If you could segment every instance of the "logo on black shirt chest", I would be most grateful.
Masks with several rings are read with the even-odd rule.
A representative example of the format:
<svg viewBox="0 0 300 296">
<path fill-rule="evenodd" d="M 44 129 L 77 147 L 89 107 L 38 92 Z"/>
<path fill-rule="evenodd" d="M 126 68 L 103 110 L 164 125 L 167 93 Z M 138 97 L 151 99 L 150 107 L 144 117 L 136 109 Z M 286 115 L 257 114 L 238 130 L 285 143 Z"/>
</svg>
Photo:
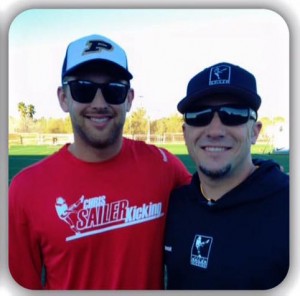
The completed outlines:
<svg viewBox="0 0 300 296">
<path fill-rule="evenodd" d="M 213 240 L 213 238 L 207 236 L 196 234 L 193 241 L 191 249 L 191 256 L 190 261 L 191 265 L 197 266 L 197 267 L 206 269 L 208 265 L 210 251 Z"/>
</svg>

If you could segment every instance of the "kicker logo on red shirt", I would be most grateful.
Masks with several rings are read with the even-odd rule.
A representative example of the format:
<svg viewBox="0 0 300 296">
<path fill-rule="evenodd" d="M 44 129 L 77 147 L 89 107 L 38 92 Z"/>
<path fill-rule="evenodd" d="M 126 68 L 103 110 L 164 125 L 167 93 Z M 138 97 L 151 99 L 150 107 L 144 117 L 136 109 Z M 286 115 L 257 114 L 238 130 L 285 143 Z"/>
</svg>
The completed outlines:
<svg viewBox="0 0 300 296">
<path fill-rule="evenodd" d="M 163 216 L 162 209 L 162 203 L 145 203 L 141 206 L 130 206 L 129 201 L 125 199 L 109 203 L 106 200 L 106 196 L 103 195 L 98 197 L 86 198 L 82 195 L 75 203 L 68 205 L 66 201 L 63 197 L 57 197 L 55 206 L 58 217 L 63 221 L 68 224 L 70 228 L 75 234 L 66 238 L 66 241 L 77 239 L 83 237 L 101 233 L 108 231 L 141 223 L 157 219 Z"/>
</svg>

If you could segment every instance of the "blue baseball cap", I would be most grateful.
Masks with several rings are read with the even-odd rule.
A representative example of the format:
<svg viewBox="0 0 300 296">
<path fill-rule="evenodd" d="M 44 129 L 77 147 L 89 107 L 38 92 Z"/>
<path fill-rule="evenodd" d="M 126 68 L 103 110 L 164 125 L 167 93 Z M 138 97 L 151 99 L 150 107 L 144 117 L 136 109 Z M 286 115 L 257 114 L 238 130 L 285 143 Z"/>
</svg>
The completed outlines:
<svg viewBox="0 0 300 296">
<path fill-rule="evenodd" d="M 187 111 L 191 111 L 200 104 L 209 105 L 209 98 L 216 97 L 233 98 L 242 105 L 250 107 L 256 111 L 258 110 L 261 104 L 261 99 L 257 92 L 256 83 L 256 79 L 251 73 L 240 67 L 232 64 L 223 62 L 207 68 L 197 74 L 189 81 L 187 89 L 187 95 L 178 103 L 177 108 L 179 112 L 183 114 Z"/>
<path fill-rule="evenodd" d="M 103 36 L 99 35 L 91 35 L 79 39 L 72 42 L 68 45 L 66 52 L 62 69 L 62 79 L 66 76 L 72 73 L 84 65 L 91 64 L 99 66 L 100 71 L 102 66 L 104 69 L 108 69 L 112 70 L 117 74 L 129 80 L 133 78 L 132 74 L 128 71 L 128 67 L 127 58 L 125 51 L 117 44 L 111 40 Z"/>
</svg>

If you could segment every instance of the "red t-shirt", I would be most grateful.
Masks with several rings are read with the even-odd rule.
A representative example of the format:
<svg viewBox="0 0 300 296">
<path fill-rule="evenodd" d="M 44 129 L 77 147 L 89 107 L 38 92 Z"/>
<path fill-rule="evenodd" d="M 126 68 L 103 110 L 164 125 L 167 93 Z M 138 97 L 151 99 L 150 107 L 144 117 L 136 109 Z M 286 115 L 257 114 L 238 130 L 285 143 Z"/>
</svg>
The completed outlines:
<svg viewBox="0 0 300 296">
<path fill-rule="evenodd" d="M 124 139 L 121 152 L 111 160 L 99 163 L 84 162 L 74 157 L 68 150 L 68 144 L 51 156 L 19 173 L 12 181 L 9 192 L 9 265 L 12 276 L 21 286 L 31 289 L 43 289 L 41 282 L 41 274 L 44 265 L 46 273 L 45 289 L 161 289 L 163 285 L 163 239 L 166 214 L 170 192 L 177 186 L 189 183 L 190 175 L 179 160 L 165 150 L 142 142 Z"/>
</svg>

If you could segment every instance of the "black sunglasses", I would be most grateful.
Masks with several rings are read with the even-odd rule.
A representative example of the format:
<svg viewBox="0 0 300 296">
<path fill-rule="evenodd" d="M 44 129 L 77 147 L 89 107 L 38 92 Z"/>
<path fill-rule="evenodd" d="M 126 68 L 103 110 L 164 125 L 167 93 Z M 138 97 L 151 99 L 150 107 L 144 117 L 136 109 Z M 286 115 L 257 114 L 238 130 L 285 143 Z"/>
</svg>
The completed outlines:
<svg viewBox="0 0 300 296">
<path fill-rule="evenodd" d="M 223 124 L 229 126 L 235 126 L 240 125 L 246 123 L 250 119 L 257 120 L 257 113 L 250 108 L 244 106 L 230 105 L 222 105 L 218 106 L 208 106 L 200 108 L 195 112 L 186 112 L 184 115 L 184 121 L 189 125 L 198 127 L 203 126 L 209 125 L 213 118 L 215 112 L 217 112 L 220 119 Z"/>
<path fill-rule="evenodd" d="M 63 85 L 69 85 L 72 98 L 76 101 L 80 103 L 90 103 L 94 100 L 97 90 L 100 88 L 105 100 L 109 104 L 116 104 L 118 105 L 124 103 L 129 89 L 129 85 L 118 82 L 100 83 L 95 83 L 90 81 L 80 80 L 74 80 L 68 81 L 63 82 Z"/>
</svg>

